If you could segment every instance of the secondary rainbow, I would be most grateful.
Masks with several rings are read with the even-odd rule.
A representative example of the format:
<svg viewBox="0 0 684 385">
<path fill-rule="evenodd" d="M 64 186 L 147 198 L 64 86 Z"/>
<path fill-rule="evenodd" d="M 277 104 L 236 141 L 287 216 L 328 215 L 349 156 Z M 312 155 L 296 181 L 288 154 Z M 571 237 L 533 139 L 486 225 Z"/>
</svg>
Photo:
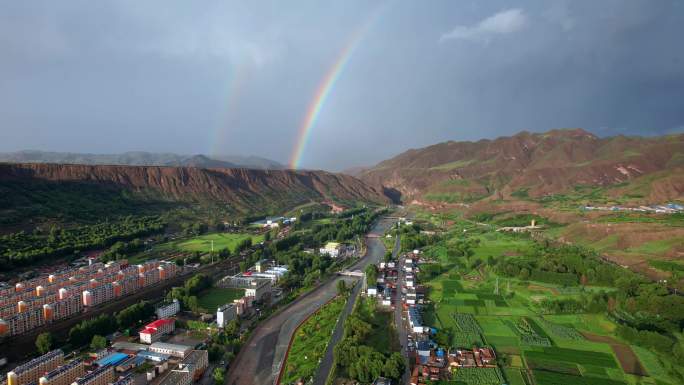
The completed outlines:
<svg viewBox="0 0 684 385">
<path fill-rule="evenodd" d="M 293 152 L 290 158 L 289 165 L 290 169 L 298 169 L 302 156 L 308 142 L 312 129 L 315 125 L 320 115 L 322 109 L 331 92 L 351 58 L 354 52 L 380 12 L 375 12 L 352 36 L 352 37 L 342 50 L 333 65 L 328 71 L 318 87 L 313 99 L 308 106 L 306 114 L 298 132 L 296 144 Z"/>
</svg>

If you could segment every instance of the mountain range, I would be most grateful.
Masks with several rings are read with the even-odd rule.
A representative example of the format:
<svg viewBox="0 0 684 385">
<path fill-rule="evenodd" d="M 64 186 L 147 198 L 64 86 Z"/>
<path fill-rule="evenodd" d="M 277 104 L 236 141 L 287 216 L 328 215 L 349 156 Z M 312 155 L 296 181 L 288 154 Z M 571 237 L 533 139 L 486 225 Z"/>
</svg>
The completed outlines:
<svg viewBox="0 0 684 385">
<path fill-rule="evenodd" d="M 474 142 L 460 142 L 450 141 L 419 149 L 412 149 L 354 174 L 369 184 L 397 190 L 403 202 L 420 201 L 434 201 L 450 203 L 522 198 L 543 199 L 560 195 L 570 195 L 582 191 L 600 188 L 607 196 L 632 198 L 635 202 L 654 203 L 684 198 L 684 134 L 655 137 L 635 137 L 619 136 L 600 138 L 582 129 L 564 129 L 538 133 L 522 132 L 512 136 Z"/>
<path fill-rule="evenodd" d="M 282 170 L 263 170 L 240 168 L 212 168 L 102 165 L 71 165 L 46 163 L 18 164 L 0 164 L 0 215 L 6 224 L 19 223 L 35 217 L 79 220 L 84 218 L 91 219 L 112 214 L 114 211 L 131 212 L 162 204 L 175 206 L 179 203 L 186 205 L 205 204 L 226 208 L 231 212 L 249 215 L 281 212 L 299 205 L 313 202 L 352 205 L 358 202 L 385 204 L 390 202 L 382 192 L 351 176 L 320 171 Z"/>
<path fill-rule="evenodd" d="M 386 204 L 391 202 L 402 203 L 456 204 L 513 202 L 541 204 L 561 202 L 566 205 L 625 202 L 645 204 L 684 200 L 684 134 L 645 138 L 620 136 L 600 138 L 580 128 L 535 133 L 522 132 L 512 136 L 474 142 L 446 142 L 419 149 L 412 149 L 364 170 L 355 170 L 356 176 L 319 171 L 285 170 L 277 162 L 255 157 L 225 157 L 187 156 L 138 152 L 115 155 L 101 155 L 31 152 L 26 151 L 0 157 L 12 163 L 0 163 L 0 224 L 24 223 L 35 218 L 52 218 L 60 221 L 87 217 L 92 220 L 113 210 L 129 213 L 147 209 L 151 204 L 180 204 L 211 203 L 241 213 L 273 213 L 309 202 L 323 202 L 353 205 L 360 202 Z"/>
<path fill-rule="evenodd" d="M 255 156 L 225 155 L 208 156 L 204 155 L 182 155 L 171 153 L 129 152 L 117 154 L 94 154 L 84 153 L 50 152 L 31 150 L 24 150 L 15 152 L 0 153 L 0 162 L 25 163 L 45 163 L 68 164 L 97 165 L 161 166 L 216 168 L 239 168 L 262 169 L 282 169 L 287 168 L 276 161 Z"/>
</svg>

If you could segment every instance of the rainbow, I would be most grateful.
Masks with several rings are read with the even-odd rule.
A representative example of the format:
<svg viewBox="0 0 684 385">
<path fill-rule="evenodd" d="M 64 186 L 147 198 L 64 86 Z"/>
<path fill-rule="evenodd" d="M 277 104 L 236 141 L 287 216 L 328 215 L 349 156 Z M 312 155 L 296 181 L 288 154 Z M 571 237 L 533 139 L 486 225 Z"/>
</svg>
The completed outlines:
<svg viewBox="0 0 684 385">
<path fill-rule="evenodd" d="M 293 170 L 299 168 L 302 156 L 310 137 L 311 132 L 317 121 L 328 97 L 360 43 L 379 14 L 380 8 L 359 28 L 355 32 L 349 41 L 344 47 L 316 90 L 313 98 L 309 104 L 303 121 L 299 129 L 294 150 L 291 155 L 289 162 L 289 167 Z"/>
<path fill-rule="evenodd" d="M 248 66 L 242 62 L 235 62 L 230 65 L 229 75 L 227 79 L 226 93 L 224 95 L 225 101 L 218 124 L 216 126 L 214 135 L 212 135 L 213 140 L 209 144 L 209 155 L 225 155 L 226 153 L 223 148 L 228 138 L 229 127 L 236 122 L 237 107 L 242 93 L 249 76 Z"/>
</svg>

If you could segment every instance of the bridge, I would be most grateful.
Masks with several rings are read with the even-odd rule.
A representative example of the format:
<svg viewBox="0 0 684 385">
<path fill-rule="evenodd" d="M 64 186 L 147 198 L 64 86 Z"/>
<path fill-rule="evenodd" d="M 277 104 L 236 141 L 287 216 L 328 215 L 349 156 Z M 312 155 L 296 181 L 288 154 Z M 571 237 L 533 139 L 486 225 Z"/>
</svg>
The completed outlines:
<svg viewBox="0 0 684 385">
<path fill-rule="evenodd" d="M 346 270 L 342 270 L 337 273 L 339 275 L 346 276 L 363 278 L 365 274 L 362 271 L 358 270 L 352 270 L 354 271 Z"/>
</svg>

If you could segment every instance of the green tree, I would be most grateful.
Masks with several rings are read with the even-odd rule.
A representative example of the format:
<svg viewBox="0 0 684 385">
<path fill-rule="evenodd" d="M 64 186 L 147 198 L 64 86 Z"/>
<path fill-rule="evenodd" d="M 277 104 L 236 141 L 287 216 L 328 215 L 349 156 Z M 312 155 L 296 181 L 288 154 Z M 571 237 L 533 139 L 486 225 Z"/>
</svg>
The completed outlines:
<svg viewBox="0 0 684 385">
<path fill-rule="evenodd" d="M 49 332 L 45 332 L 38 335 L 35 341 L 36 347 L 39 353 L 44 354 L 50 351 L 53 344 L 53 340 L 52 336 Z"/>
<path fill-rule="evenodd" d="M 213 374 L 214 385 L 215 384 L 220 385 L 224 383 L 225 379 L 225 369 L 223 368 L 215 368 Z"/>
<path fill-rule="evenodd" d="M 107 344 L 107 342 L 106 338 L 100 335 L 94 335 L 91 340 L 90 347 L 94 350 L 100 350 L 106 348 Z"/>
</svg>

